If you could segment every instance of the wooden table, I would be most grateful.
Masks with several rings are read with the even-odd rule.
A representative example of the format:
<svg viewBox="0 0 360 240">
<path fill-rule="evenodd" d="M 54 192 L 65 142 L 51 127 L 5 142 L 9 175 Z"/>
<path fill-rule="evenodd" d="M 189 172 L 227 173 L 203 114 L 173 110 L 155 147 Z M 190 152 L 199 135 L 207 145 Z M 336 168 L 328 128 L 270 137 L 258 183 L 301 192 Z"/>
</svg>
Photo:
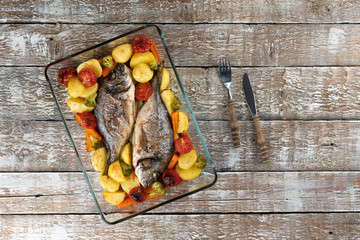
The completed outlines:
<svg viewBox="0 0 360 240">
<path fill-rule="evenodd" d="M 299 0 L 295 1 L 199 1 L 138 1 L 126 0 L 113 3 L 104 0 L 90 1 L 76 1 L 60 0 L 35 2 L 29 1 L 5 0 L 0 3 L 0 50 L 2 54 L 0 92 L 0 239 L 213 239 L 354 239 L 360 237 L 360 95 L 360 1 Z M 74 153 L 59 117 L 44 76 L 44 68 L 49 62 L 116 36 L 142 23 L 156 23 L 162 30 L 183 82 L 218 172 L 218 182 L 209 189 L 114 226 L 108 225 L 101 221 Z M 226 102 L 227 94 L 218 77 L 218 59 L 226 55 L 230 57 L 233 68 L 233 92 L 242 146 L 235 150 L 232 145 Z M 259 113 L 272 163 L 261 164 L 250 113 L 246 105 L 241 87 L 241 78 L 246 71 L 251 76 Z"/>
</svg>

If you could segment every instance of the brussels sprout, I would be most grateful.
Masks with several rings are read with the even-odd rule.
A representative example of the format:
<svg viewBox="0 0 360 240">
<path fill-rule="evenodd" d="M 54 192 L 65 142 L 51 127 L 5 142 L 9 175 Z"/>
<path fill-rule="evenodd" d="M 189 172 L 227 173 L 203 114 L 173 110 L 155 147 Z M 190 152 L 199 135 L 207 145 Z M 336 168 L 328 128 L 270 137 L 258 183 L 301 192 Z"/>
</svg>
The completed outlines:
<svg viewBox="0 0 360 240">
<path fill-rule="evenodd" d="M 178 99 L 175 95 L 174 103 L 173 101 L 172 107 L 174 111 L 176 111 L 180 110 L 182 105 L 181 104 L 178 100 Z"/>
<path fill-rule="evenodd" d="M 159 62 L 155 61 L 151 63 L 150 66 L 151 70 L 155 71 L 158 70 L 158 63 Z"/>
<path fill-rule="evenodd" d="M 132 173 L 133 169 L 134 168 L 130 165 L 125 164 L 127 163 L 121 162 L 121 167 L 123 171 L 124 176 L 128 176 Z"/>
<path fill-rule="evenodd" d="M 85 106 L 90 107 L 95 107 L 97 105 L 96 101 L 97 93 L 94 93 L 94 94 L 87 98 L 86 98 L 85 102 Z"/>
<path fill-rule="evenodd" d="M 161 181 L 157 181 L 153 183 L 152 187 L 154 191 L 155 192 L 150 193 L 149 196 L 154 196 L 152 195 L 160 194 L 165 195 L 166 193 L 166 191 L 162 182 Z"/>
<path fill-rule="evenodd" d="M 108 68 L 112 67 L 114 63 L 113 60 L 112 56 L 108 55 L 109 56 L 105 56 L 102 60 L 102 65 L 107 68 Z"/>
<path fill-rule="evenodd" d="M 96 150 L 101 147 L 101 141 L 100 141 L 92 136 L 90 134 L 90 139 L 92 143 L 92 146 L 90 146 Z"/>
<path fill-rule="evenodd" d="M 196 163 L 195 164 L 196 167 L 200 169 L 202 169 L 206 167 L 206 162 L 201 154 L 199 154 L 198 157 L 198 159 Z"/>
</svg>

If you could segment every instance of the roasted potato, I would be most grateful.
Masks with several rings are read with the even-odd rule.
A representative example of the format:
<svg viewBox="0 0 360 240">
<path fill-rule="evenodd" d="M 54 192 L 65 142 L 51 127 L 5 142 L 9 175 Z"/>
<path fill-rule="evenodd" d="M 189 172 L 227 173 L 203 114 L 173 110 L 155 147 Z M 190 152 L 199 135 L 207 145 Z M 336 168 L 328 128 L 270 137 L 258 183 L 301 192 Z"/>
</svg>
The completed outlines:
<svg viewBox="0 0 360 240">
<path fill-rule="evenodd" d="M 105 147 L 101 147 L 94 151 L 94 152 L 91 157 L 91 163 L 93 167 L 96 171 L 100 171 L 101 172 L 105 169 L 106 163 L 109 157 L 109 154 Z"/>
<path fill-rule="evenodd" d="M 138 82 L 143 83 L 147 82 L 151 80 L 154 74 L 154 71 L 152 71 L 149 65 L 149 64 L 144 63 L 140 63 L 134 67 L 133 72 L 132 72 L 134 80 L 135 80 Z"/>
<path fill-rule="evenodd" d="M 112 192 L 107 191 L 103 192 L 103 196 L 105 200 L 113 205 L 117 205 L 121 203 L 125 199 L 126 195 L 127 194 L 123 191 L 119 190 L 118 191 Z"/>
<path fill-rule="evenodd" d="M 160 87 L 160 91 L 161 91 L 165 90 L 168 86 L 170 82 L 170 75 L 167 69 L 165 67 L 162 74 L 161 84 Z"/>
<path fill-rule="evenodd" d="M 187 115 L 183 112 L 179 111 L 179 115 L 178 130 L 177 132 L 180 133 L 184 133 L 182 132 L 187 131 L 189 124 Z"/>
<path fill-rule="evenodd" d="M 171 115 L 172 112 L 174 112 L 173 108 L 172 104 L 173 105 L 175 99 L 175 95 L 171 90 L 167 89 L 167 90 L 162 91 L 160 95 L 170 115 Z"/>
<path fill-rule="evenodd" d="M 89 112 L 93 110 L 95 108 L 93 107 L 89 107 L 85 105 L 85 99 L 83 98 L 71 98 L 67 100 L 67 105 L 71 111 L 79 113 L 85 112 Z"/>
<path fill-rule="evenodd" d="M 152 52 L 146 52 L 144 53 L 135 53 L 132 57 L 130 61 L 130 68 L 132 68 L 132 69 L 137 65 L 141 63 L 145 63 L 150 65 L 152 62 L 156 61 L 156 60 Z"/>
<path fill-rule="evenodd" d="M 70 78 L 69 80 L 67 90 L 68 88 L 68 94 L 71 96 L 69 97 L 75 98 L 79 97 L 86 92 L 86 88 L 78 78 L 77 76 L 74 77 Z"/>
<path fill-rule="evenodd" d="M 198 168 L 193 165 L 193 166 L 188 169 L 183 169 L 177 164 L 175 169 L 178 173 L 182 180 L 189 180 L 194 179 L 200 175 L 201 171 L 202 170 Z"/>
<path fill-rule="evenodd" d="M 116 161 L 110 164 L 108 171 L 108 175 L 113 179 L 116 181 L 121 183 L 122 182 L 126 181 L 126 179 L 123 173 L 122 167 L 121 166 L 119 160 Z"/>
<path fill-rule="evenodd" d="M 102 68 L 98 60 L 96 59 L 91 59 L 85 62 L 80 64 L 77 68 L 77 72 L 79 73 L 81 69 L 86 68 L 91 69 L 95 74 L 98 79 L 102 74 Z"/>
<path fill-rule="evenodd" d="M 132 174 L 130 174 L 127 178 L 126 176 L 126 181 L 121 183 L 121 186 L 123 190 L 127 193 L 129 193 L 131 189 L 136 188 L 134 187 L 139 187 L 140 185 L 140 183 L 137 177 L 137 175 L 134 180 L 133 182 L 132 178 Z"/>
<path fill-rule="evenodd" d="M 125 164 L 126 162 L 126 164 L 131 166 L 132 164 L 132 149 L 131 144 L 130 142 L 126 144 L 123 149 L 121 153 L 121 157 L 124 162 Z"/>
<path fill-rule="evenodd" d="M 113 49 L 112 54 L 112 56 L 115 61 L 119 63 L 124 63 L 128 61 L 131 57 L 133 55 L 133 51 L 132 46 L 131 44 L 122 44 Z"/>
<path fill-rule="evenodd" d="M 91 96 L 92 95 L 97 92 L 98 88 L 98 83 L 95 83 L 92 87 L 86 88 L 85 87 L 85 91 L 79 96 L 82 98 L 87 98 Z"/>
<path fill-rule="evenodd" d="M 178 163 L 179 167 L 186 170 L 187 169 L 189 169 L 194 165 L 197 160 L 197 154 L 195 149 L 193 149 L 188 153 L 184 154 L 180 154 L 179 156 Z"/>
<path fill-rule="evenodd" d="M 101 186 L 105 189 L 110 192 L 114 192 L 118 190 L 120 186 L 120 183 L 116 181 L 107 175 L 103 175 L 103 172 L 101 172 L 99 177 Z"/>
</svg>

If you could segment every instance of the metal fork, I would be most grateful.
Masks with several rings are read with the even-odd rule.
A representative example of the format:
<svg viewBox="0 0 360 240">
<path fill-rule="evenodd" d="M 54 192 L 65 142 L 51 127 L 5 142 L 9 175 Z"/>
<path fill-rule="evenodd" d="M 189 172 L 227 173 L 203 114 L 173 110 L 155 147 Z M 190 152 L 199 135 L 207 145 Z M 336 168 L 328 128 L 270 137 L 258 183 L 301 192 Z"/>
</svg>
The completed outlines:
<svg viewBox="0 0 360 240">
<path fill-rule="evenodd" d="M 230 63 L 229 58 L 223 58 L 219 60 L 219 72 L 220 78 L 223 84 L 224 84 L 228 91 L 228 102 L 230 118 L 230 125 L 232 133 L 232 136 L 234 147 L 239 147 L 240 145 L 240 140 L 239 135 L 238 124 L 234 108 L 234 102 L 230 89 L 232 77 L 231 67 Z"/>
</svg>

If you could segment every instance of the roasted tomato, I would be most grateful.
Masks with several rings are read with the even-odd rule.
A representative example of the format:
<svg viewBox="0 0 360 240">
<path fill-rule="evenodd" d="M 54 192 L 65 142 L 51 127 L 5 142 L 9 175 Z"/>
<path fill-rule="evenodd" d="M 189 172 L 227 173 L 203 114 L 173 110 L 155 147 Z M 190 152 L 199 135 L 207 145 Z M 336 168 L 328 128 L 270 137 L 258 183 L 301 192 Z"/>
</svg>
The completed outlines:
<svg viewBox="0 0 360 240">
<path fill-rule="evenodd" d="M 81 113 L 74 114 L 76 115 L 75 118 L 79 117 L 78 121 L 80 121 L 83 127 L 86 128 L 91 129 L 95 129 L 97 126 L 97 120 L 94 114 L 90 112 L 85 112 Z"/>
<path fill-rule="evenodd" d="M 144 53 L 149 51 L 151 47 L 151 41 L 144 37 L 138 37 L 136 38 L 135 38 L 132 44 L 133 52 L 136 53 Z"/>
<path fill-rule="evenodd" d="M 152 88 L 150 83 L 148 82 L 144 83 L 137 83 L 135 87 L 135 98 L 138 100 L 144 101 L 148 99 L 151 96 L 152 92 Z"/>
<path fill-rule="evenodd" d="M 84 69 L 81 69 L 78 75 L 79 80 L 83 83 L 86 88 L 92 87 L 97 81 L 97 78 L 95 74 L 91 69 L 87 68 L 82 68 Z"/>
<path fill-rule="evenodd" d="M 163 183 L 167 186 L 175 186 L 181 183 L 182 181 L 181 177 L 179 175 L 175 169 L 167 169 L 163 174 L 162 179 Z"/>
<path fill-rule="evenodd" d="M 134 201 L 138 202 L 142 202 L 146 200 L 146 194 L 143 188 L 139 187 L 134 187 L 136 188 L 131 189 L 129 193 L 129 195 Z"/>
<path fill-rule="evenodd" d="M 189 137 L 185 136 L 178 138 L 175 142 L 175 148 L 180 154 L 184 154 L 188 153 L 193 149 L 193 145 L 191 139 Z"/>
<path fill-rule="evenodd" d="M 58 72 L 58 82 L 61 84 L 65 85 L 67 87 L 69 81 L 71 77 L 77 76 L 77 72 L 75 68 L 71 67 L 69 67 L 64 69 L 63 69 Z"/>
</svg>

